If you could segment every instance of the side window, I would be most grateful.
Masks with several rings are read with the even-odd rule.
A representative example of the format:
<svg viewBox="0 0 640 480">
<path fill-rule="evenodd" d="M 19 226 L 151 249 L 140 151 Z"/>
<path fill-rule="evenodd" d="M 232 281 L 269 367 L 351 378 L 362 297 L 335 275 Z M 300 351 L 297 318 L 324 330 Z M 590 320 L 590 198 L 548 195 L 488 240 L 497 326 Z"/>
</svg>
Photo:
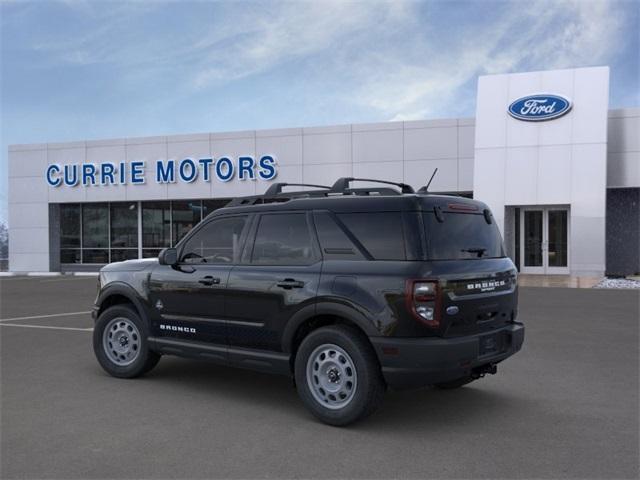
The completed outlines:
<svg viewBox="0 0 640 480">
<path fill-rule="evenodd" d="M 255 264 L 268 265 L 307 265 L 313 262 L 314 258 L 312 240 L 305 213 L 297 213 L 293 214 L 266 214 L 261 216 L 256 233 L 251 262 Z"/>
<path fill-rule="evenodd" d="M 323 212 L 319 212 L 314 215 L 315 224 L 323 255 L 326 260 L 363 260 L 365 259 L 360 250 L 354 244 L 348 236 L 329 213 Z"/>
<path fill-rule="evenodd" d="M 405 244 L 403 230 L 402 214 L 398 212 L 368 212 L 366 213 L 357 213 L 337 214 L 340 220 L 359 241 L 375 260 L 406 260 Z"/>
<path fill-rule="evenodd" d="M 181 262 L 186 263 L 198 264 L 202 263 L 211 264 L 237 263 L 239 258 L 240 252 L 239 240 L 247 219 L 244 215 L 240 217 L 233 217 L 214 220 L 206 224 L 191 237 L 186 242 L 181 252 Z"/>
</svg>

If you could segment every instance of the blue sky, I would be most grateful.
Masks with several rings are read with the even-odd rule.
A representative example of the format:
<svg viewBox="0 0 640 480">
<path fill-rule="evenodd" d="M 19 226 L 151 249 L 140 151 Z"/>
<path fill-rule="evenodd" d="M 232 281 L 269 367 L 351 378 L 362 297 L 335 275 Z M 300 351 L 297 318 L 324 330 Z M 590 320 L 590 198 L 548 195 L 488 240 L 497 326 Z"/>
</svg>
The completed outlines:
<svg viewBox="0 0 640 480">
<path fill-rule="evenodd" d="M 411 119 L 474 116 L 476 79 L 481 74 L 600 65 L 611 66 L 611 107 L 639 106 L 640 2 L 633 0 L 622 2 L 555 1 L 467 2 L 322 2 L 164 2 L 50 1 L 28 2 L 1 0 L 1 104 L 0 219 L 6 219 L 7 185 L 7 145 L 87 139 Z"/>
</svg>

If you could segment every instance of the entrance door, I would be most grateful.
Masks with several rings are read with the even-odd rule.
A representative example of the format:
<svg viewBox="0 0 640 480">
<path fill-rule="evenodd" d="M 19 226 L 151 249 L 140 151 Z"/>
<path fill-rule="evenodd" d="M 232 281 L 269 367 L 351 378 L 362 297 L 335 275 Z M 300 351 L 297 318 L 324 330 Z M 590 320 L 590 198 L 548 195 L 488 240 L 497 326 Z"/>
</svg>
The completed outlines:
<svg viewBox="0 0 640 480">
<path fill-rule="evenodd" d="M 569 274 L 568 255 L 568 238 L 569 234 L 568 209 L 557 207 L 548 207 L 540 208 L 532 207 L 530 208 L 523 208 L 520 217 L 520 272 L 525 273 L 552 274 Z"/>
</svg>

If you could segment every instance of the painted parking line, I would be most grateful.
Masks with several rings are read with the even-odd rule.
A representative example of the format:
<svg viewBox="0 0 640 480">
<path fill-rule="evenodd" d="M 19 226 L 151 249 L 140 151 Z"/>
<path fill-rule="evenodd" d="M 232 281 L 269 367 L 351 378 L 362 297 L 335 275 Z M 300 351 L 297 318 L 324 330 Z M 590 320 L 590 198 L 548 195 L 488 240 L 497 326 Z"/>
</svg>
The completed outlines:
<svg viewBox="0 0 640 480">
<path fill-rule="evenodd" d="M 19 327 L 26 328 L 49 329 L 56 330 L 79 331 L 83 331 L 87 332 L 89 331 L 93 331 L 93 327 L 87 328 L 63 327 L 50 326 L 44 325 L 38 325 L 18 324 L 4 323 L 0 323 L 0 327 Z"/>
<path fill-rule="evenodd" d="M 2 319 L 0 319 L 0 323 L 7 322 L 28 320 L 41 319 L 57 317 L 71 316 L 89 314 L 92 312 L 90 311 L 83 311 L 81 312 L 73 312 L 53 314 L 41 315 L 31 316 L 17 317 Z"/>
</svg>

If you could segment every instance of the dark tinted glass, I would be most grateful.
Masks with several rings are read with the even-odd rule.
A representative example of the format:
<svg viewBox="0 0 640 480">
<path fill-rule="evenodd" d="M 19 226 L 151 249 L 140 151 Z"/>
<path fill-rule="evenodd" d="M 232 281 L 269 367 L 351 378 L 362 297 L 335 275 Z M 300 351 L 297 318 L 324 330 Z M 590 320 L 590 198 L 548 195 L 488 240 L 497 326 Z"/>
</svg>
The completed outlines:
<svg viewBox="0 0 640 480">
<path fill-rule="evenodd" d="M 138 210 L 136 201 L 128 203 L 114 203 L 110 204 L 111 238 L 111 248 L 137 248 L 138 244 Z"/>
<path fill-rule="evenodd" d="M 433 213 L 423 213 L 427 242 L 428 258 L 435 260 L 494 258 L 504 256 L 501 237 L 494 220 L 491 224 L 487 223 L 483 214 L 457 213 L 443 213 L 444 222 L 439 222 Z"/>
<path fill-rule="evenodd" d="M 203 219 L 209 214 L 218 209 L 224 207 L 228 203 L 230 199 L 226 199 L 214 200 L 208 199 L 210 200 L 203 200 L 202 203 L 202 217 Z"/>
<path fill-rule="evenodd" d="M 80 247 L 80 233 L 81 229 L 80 210 L 80 205 L 76 204 L 64 204 L 60 206 L 60 230 L 61 228 L 60 244 L 61 248 L 72 247 Z M 66 263 L 75 263 L 73 262 L 63 262 Z"/>
<path fill-rule="evenodd" d="M 233 217 L 211 221 L 204 226 L 191 237 L 187 240 L 181 252 L 181 261 L 185 263 L 206 263 L 210 264 L 231 263 L 237 263 L 239 256 L 239 242 L 241 234 L 246 222 L 246 217 Z"/>
<path fill-rule="evenodd" d="M 133 259 L 138 259 L 138 253 L 137 249 L 111 249 L 111 257 L 110 261 L 115 262 Z"/>
<path fill-rule="evenodd" d="M 62 249 L 60 252 L 60 263 L 81 263 L 81 249 Z"/>
<path fill-rule="evenodd" d="M 180 239 L 182 239 L 194 226 L 200 222 L 201 218 L 201 210 L 202 208 L 200 200 L 188 200 L 184 201 L 172 201 L 172 245 L 176 245 Z"/>
<path fill-rule="evenodd" d="M 109 263 L 109 251 L 106 249 L 83 249 L 83 258 L 82 263 L 91 263 L 104 264 Z"/>
<path fill-rule="evenodd" d="M 315 213 L 314 220 L 324 259 L 330 260 L 332 259 L 343 260 L 363 260 L 364 257 L 358 248 L 353 243 L 343 229 L 338 225 L 330 214 L 326 213 Z"/>
<path fill-rule="evenodd" d="M 152 248 L 157 249 L 171 246 L 170 229 L 170 221 L 171 215 L 169 202 L 142 202 L 142 228 L 143 232 L 142 237 L 143 248 Z"/>
<path fill-rule="evenodd" d="M 350 231 L 371 255 L 376 260 L 406 260 L 405 245 L 402 224 L 402 217 L 400 212 L 368 212 L 366 213 L 359 213 L 339 214 L 338 217 Z"/>
<path fill-rule="evenodd" d="M 306 213 L 299 214 L 263 215 L 260 220 L 256 235 L 252 256 L 252 263 L 267 265 L 306 265 L 312 263 L 314 258 L 311 237 L 306 218 Z"/>
<path fill-rule="evenodd" d="M 88 248 L 99 247 L 108 248 L 109 244 L 108 232 L 109 228 L 108 215 L 108 208 L 107 204 L 84 204 L 82 207 L 82 216 L 83 248 Z M 101 262 L 87 262 L 85 258 L 84 263 L 103 263 Z"/>
</svg>

